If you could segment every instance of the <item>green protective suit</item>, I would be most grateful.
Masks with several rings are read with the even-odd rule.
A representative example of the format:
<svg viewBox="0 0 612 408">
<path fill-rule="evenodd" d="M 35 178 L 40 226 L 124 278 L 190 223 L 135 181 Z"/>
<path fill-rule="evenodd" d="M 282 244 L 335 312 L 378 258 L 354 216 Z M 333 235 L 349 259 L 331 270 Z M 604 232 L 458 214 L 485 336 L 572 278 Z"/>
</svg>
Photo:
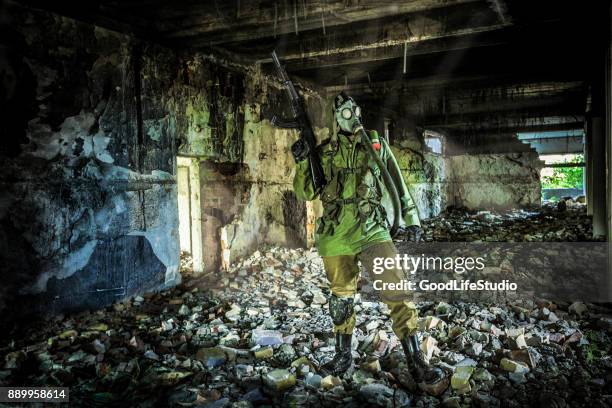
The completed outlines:
<svg viewBox="0 0 612 408">
<path fill-rule="evenodd" d="M 364 146 L 357 136 L 349 136 L 339 133 L 335 139 L 324 142 L 318 148 L 326 178 L 328 183 L 319 195 L 315 192 L 310 179 L 308 160 L 303 160 L 297 164 L 293 185 L 297 198 L 305 200 L 313 200 L 319 196 L 323 205 L 323 215 L 317 222 L 315 233 L 315 242 L 321 256 L 355 255 L 374 244 L 391 240 L 387 210 L 392 213 L 392 205 L 385 206 L 387 193 L 379 170 L 375 162 L 369 158 Z M 403 226 L 420 225 L 417 209 L 409 195 L 404 193 L 401 202 Z M 384 140 L 380 140 L 380 153 L 383 163 L 390 165 L 392 152 Z M 373 141 L 379 140 L 377 132 L 369 131 L 370 136 Z M 402 186 L 397 186 L 399 192 L 408 190 L 402 179 Z"/>
<path fill-rule="evenodd" d="M 310 177 L 307 158 L 298 163 L 294 181 L 294 190 L 299 199 L 312 200 L 319 196 L 323 204 L 323 215 L 318 221 L 315 233 L 315 241 L 323 261 L 332 294 L 339 298 L 352 298 L 357 291 L 360 261 L 366 271 L 371 272 L 373 259 L 377 257 L 395 257 L 397 251 L 391 239 L 386 208 L 392 211 L 392 205 L 384 205 L 386 192 L 379 168 L 367 153 L 358 136 L 349 136 L 339 133 L 336 139 L 324 142 L 318 148 L 327 182 L 326 187 L 318 194 L 314 191 Z M 389 308 L 395 333 L 401 338 L 416 332 L 418 317 L 417 311 L 409 293 L 382 290 L 380 296 Z M 409 194 L 403 194 L 401 203 L 403 226 L 420 225 L 417 210 Z M 393 164 L 392 152 L 385 140 L 380 140 L 376 132 L 370 130 L 370 137 L 377 146 L 382 161 L 388 166 Z M 352 309 L 344 322 L 334 322 L 335 333 L 349 334 L 353 332 L 356 319 Z M 386 283 L 399 282 L 405 277 L 404 270 L 393 268 L 376 277 Z M 400 192 L 408 192 L 405 183 L 401 180 L 402 186 L 396 186 Z"/>
</svg>

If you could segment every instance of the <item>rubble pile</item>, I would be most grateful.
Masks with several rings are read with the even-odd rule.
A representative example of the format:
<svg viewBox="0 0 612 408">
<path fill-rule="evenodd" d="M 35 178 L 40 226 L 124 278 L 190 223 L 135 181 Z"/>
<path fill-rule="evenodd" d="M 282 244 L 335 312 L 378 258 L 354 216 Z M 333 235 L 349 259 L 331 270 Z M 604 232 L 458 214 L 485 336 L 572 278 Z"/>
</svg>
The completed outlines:
<svg viewBox="0 0 612 408">
<path fill-rule="evenodd" d="M 190 275 L 191 261 L 185 256 L 181 262 L 184 284 L 165 292 L 136 297 L 95 312 L 57 317 L 21 328 L 0 342 L 0 386 L 70 386 L 71 406 L 187 406 L 212 407 L 287 406 L 364 406 L 521 407 L 610 406 L 612 400 L 611 318 L 607 310 L 593 304 L 526 300 L 502 303 L 420 302 L 421 349 L 428 359 L 449 372 L 449 380 L 434 387 L 415 383 L 409 373 L 399 342 L 392 332 L 387 307 L 370 294 L 356 295 L 357 325 L 353 346 L 355 369 L 340 378 L 324 375 L 318 368 L 334 355 L 334 339 L 327 309 L 329 290 L 321 260 L 316 251 L 273 247 L 256 253 L 214 276 Z M 504 213 L 452 211 L 423 223 L 427 241 L 531 241 L 588 240 L 591 225 L 583 206 L 571 204 L 546 208 L 541 213 L 517 210 Z"/>
<path fill-rule="evenodd" d="M 385 304 L 357 297 L 358 322 L 353 347 L 356 369 L 342 378 L 323 375 L 317 368 L 334 354 L 331 319 L 327 316 L 328 287 L 317 252 L 274 248 L 255 253 L 215 279 L 187 277 L 183 285 L 168 291 L 115 304 L 105 310 L 68 317 L 59 316 L 0 346 L 4 366 L 0 372 L 0 385 L 70 386 L 71 406 L 151 406 L 247 407 L 264 405 L 285 406 L 435 406 L 454 407 L 471 406 L 580 406 L 609 407 L 612 381 L 612 360 L 609 355 L 612 319 L 601 314 L 597 307 L 579 302 L 563 304 L 542 301 L 503 305 L 420 303 L 421 348 L 429 360 L 439 364 L 451 374 L 449 380 L 436 388 L 415 384 L 405 366 L 403 354 L 390 325 Z"/>
<path fill-rule="evenodd" d="M 586 215 L 586 205 L 570 200 L 546 205 L 536 211 L 530 211 L 521 209 L 502 212 L 484 211 L 474 211 L 452 208 L 440 215 L 424 221 L 423 226 L 424 231 L 423 240 L 430 242 L 446 241 L 451 242 L 528 242 L 533 241 L 556 242 L 580 242 L 598 240 L 592 237 L 592 224 L 591 217 Z"/>
</svg>

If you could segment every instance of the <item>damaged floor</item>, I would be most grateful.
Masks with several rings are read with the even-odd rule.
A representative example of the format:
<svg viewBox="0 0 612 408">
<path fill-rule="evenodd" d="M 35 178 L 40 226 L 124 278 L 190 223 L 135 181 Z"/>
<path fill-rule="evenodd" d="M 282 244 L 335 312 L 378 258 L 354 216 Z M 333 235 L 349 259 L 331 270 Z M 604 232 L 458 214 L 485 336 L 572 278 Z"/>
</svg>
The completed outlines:
<svg viewBox="0 0 612 408">
<path fill-rule="evenodd" d="M 0 345 L 5 367 L 0 371 L 0 385 L 70 386 L 70 406 L 188 406 L 211 407 L 285 406 L 342 406 L 547 407 L 607 407 L 612 405 L 612 360 L 611 356 L 612 316 L 609 310 L 595 304 L 554 302 L 545 300 L 493 305 L 469 303 L 419 302 L 423 335 L 421 347 L 430 359 L 453 373 L 449 385 L 425 393 L 416 386 L 407 372 L 397 338 L 393 334 L 385 305 L 365 296 L 357 301 L 358 322 L 353 349 L 357 369 L 347 378 L 321 377 L 317 368 L 333 355 L 334 346 L 326 304 L 329 292 L 321 263 L 316 251 L 271 247 L 258 251 L 233 266 L 228 274 L 197 278 L 189 273 L 189 259 L 183 259 L 184 284 L 165 292 L 126 301 L 96 312 L 60 317 L 31 325 L 25 333 L 13 334 L 11 343 Z M 590 225 L 583 206 L 572 202 L 532 212 L 514 211 L 505 213 L 452 211 L 425 222 L 426 240 L 440 240 L 582 240 L 590 234 Z"/>
</svg>

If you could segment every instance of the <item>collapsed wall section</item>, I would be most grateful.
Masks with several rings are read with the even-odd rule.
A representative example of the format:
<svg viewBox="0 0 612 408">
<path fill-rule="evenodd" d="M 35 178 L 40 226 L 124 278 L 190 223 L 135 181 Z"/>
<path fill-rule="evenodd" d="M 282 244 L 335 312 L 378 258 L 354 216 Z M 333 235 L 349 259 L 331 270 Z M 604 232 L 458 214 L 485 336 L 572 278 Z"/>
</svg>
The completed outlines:
<svg viewBox="0 0 612 408">
<path fill-rule="evenodd" d="M 451 177 L 449 185 L 449 193 L 455 206 L 471 209 L 498 209 L 521 208 L 541 205 L 541 192 L 540 173 L 543 163 L 536 152 L 524 152 L 522 153 L 494 154 L 469 154 L 450 156 L 448 160 Z"/>
<path fill-rule="evenodd" d="M 185 104 L 179 107 L 179 116 L 183 117 L 185 139 L 179 149 L 179 154 L 199 157 L 203 258 L 202 271 L 216 271 L 221 265 L 221 236 L 226 233 L 230 262 L 254 251 L 261 245 L 270 244 L 300 247 L 307 246 L 309 233 L 306 209 L 314 204 L 297 200 L 292 186 L 295 164 L 289 148 L 298 138 L 298 131 L 275 128 L 270 121 L 273 116 L 289 117 L 288 101 L 280 84 L 262 74 L 258 67 L 246 67 L 221 61 L 214 61 L 207 55 L 194 55 L 186 63 L 189 80 L 185 88 Z M 323 100 L 316 92 L 304 89 L 303 93 L 310 118 L 320 141 L 328 135 Z M 218 75 L 235 78 L 232 87 L 223 87 Z M 214 134 L 222 134 L 213 143 L 209 142 Z M 232 88 L 234 93 L 226 96 L 223 90 Z M 215 121 L 219 111 L 224 113 Z M 205 81 L 196 79 L 204 77 L 210 78 Z"/>
<path fill-rule="evenodd" d="M 176 167 L 176 155 L 187 156 L 200 167 L 202 252 L 209 255 L 204 266 L 211 271 L 219 267 L 220 229 L 226 227 L 233 259 L 246 254 L 264 243 L 303 247 L 307 240 L 306 204 L 297 200 L 291 188 L 294 166 L 289 147 L 297 138 L 297 132 L 273 128 L 269 120 L 273 115 L 290 116 L 281 86 L 270 81 L 255 68 L 230 64 L 205 55 L 180 55 L 165 48 L 143 43 L 125 35 L 38 10 L 11 6 L 1 40 L 5 50 L 0 67 L 5 75 L 0 102 L 9 119 L 2 126 L 4 166 L 0 179 L 2 185 L 0 246 L 5 280 L 0 293 L 0 310 L 24 301 L 22 311 L 47 312 L 73 311 L 104 306 L 122 298 L 175 285 L 180 281 Z M 313 91 L 304 92 L 314 127 L 321 138 L 325 137 L 322 101 Z"/>
<path fill-rule="evenodd" d="M 418 210 L 421 219 L 429 218 L 437 215 L 447 207 L 448 203 L 448 184 L 447 180 L 449 171 L 446 157 L 426 152 L 421 152 L 401 145 L 392 148 L 405 181 Z"/>
</svg>

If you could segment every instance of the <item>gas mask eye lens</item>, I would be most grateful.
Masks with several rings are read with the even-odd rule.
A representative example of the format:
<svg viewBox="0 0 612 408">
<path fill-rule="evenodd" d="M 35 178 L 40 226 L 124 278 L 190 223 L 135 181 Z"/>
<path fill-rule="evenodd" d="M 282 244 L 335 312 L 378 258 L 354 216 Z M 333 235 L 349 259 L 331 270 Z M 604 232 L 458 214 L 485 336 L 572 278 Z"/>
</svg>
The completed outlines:
<svg viewBox="0 0 612 408">
<path fill-rule="evenodd" d="M 344 119 L 350 119 L 352 116 L 352 111 L 348 108 L 344 108 L 343 110 L 342 108 L 341 114 Z"/>
<path fill-rule="evenodd" d="M 357 106 L 355 109 L 355 114 L 358 118 L 359 117 L 361 116 L 360 107 Z"/>
</svg>

